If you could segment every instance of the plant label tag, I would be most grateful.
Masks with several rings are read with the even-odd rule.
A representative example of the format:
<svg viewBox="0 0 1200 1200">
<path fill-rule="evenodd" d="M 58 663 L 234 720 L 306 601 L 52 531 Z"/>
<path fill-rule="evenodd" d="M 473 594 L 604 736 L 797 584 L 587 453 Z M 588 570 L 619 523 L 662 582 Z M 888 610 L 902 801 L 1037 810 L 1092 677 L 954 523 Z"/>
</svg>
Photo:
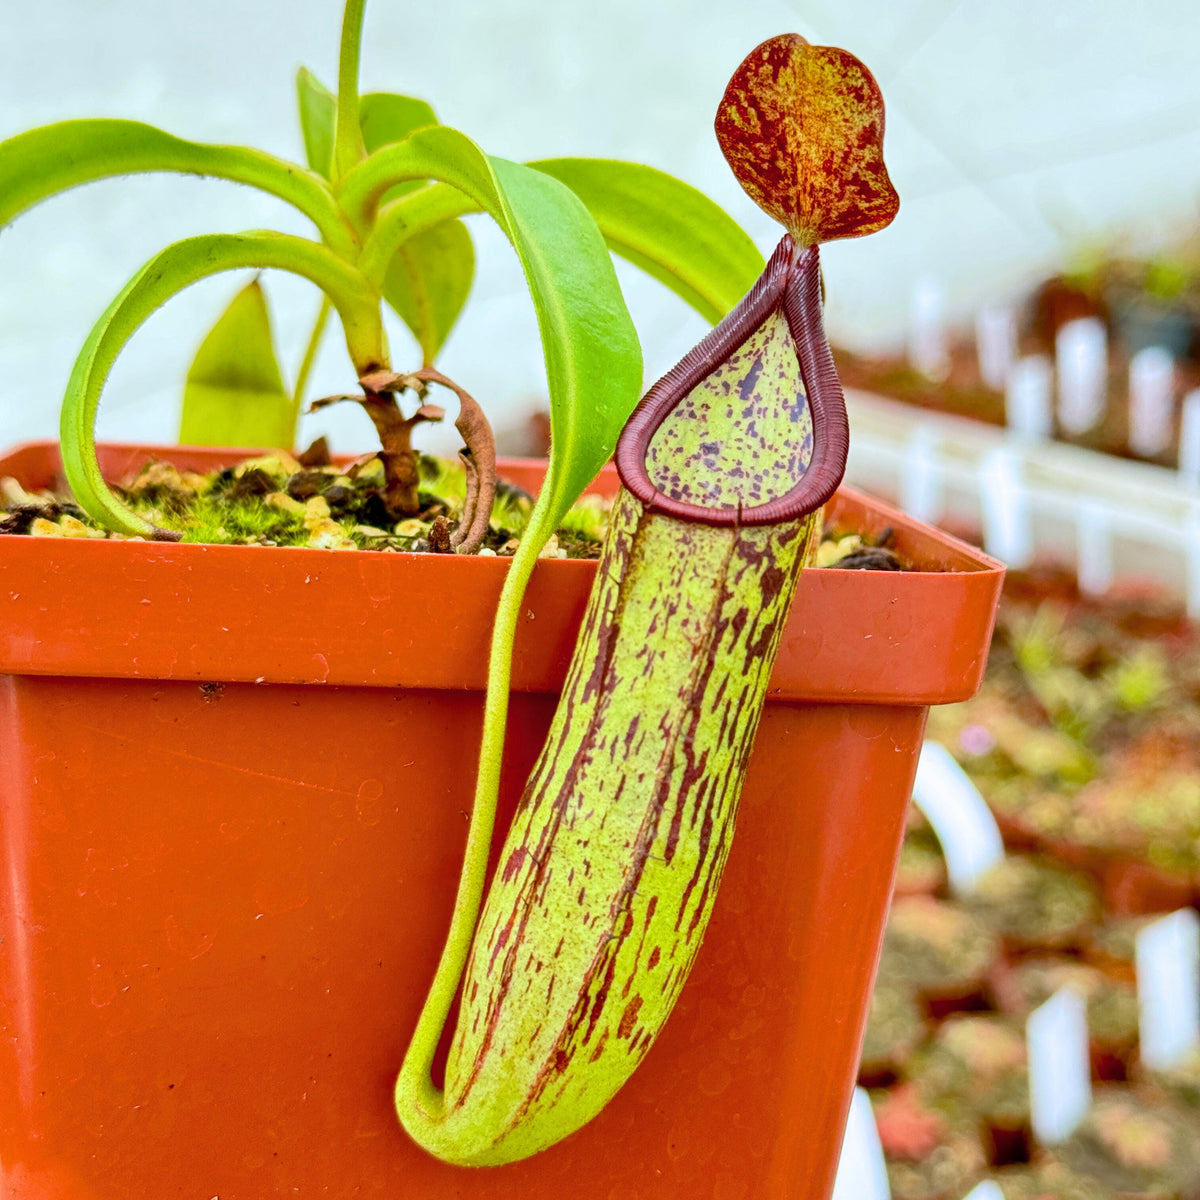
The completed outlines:
<svg viewBox="0 0 1200 1200">
<path fill-rule="evenodd" d="M 921 751 L 914 783 L 913 800 L 929 821 L 942 847 L 951 888 L 960 893 L 972 890 L 980 876 L 1003 859 L 1004 849 L 1001 834 L 989 807 L 974 783 L 942 744 L 926 740 Z"/>
<path fill-rule="evenodd" d="M 989 553 L 1015 568 L 1027 566 L 1033 558 L 1033 534 L 1028 495 L 1021 478 L 1021 461 L 1011 449 L 1000 447 L 988 453 L 981 462 L 979 484 L 985 547 Z"/>
<path fill-rule="evenodd" d="M 1200 919 L 1195 910 L 1188 908 L 1174 912 L 1143 927 L 1137 935 L 1135 953 L 1139 1016 L 1140 1059 L 1150 1069 L 1164 1069 L 1175 1065 L 1200 1043 Z"/>
<path fill-rule="evenodd" d="M 998 1184 L 990 1180 L 985 1180 L 979 1184 L 966 1195 L 963 1200 L 1004 1200 L 1004 1196 Z"/>
<path fill-rule="evenodd" d="M 1184 482 L 1194 487 L 1200 487 L 1200 389 L 1194 389 L 1186 395 L 1182 403 L 1178 466 L 1179 472 Z"/>
<path fill-rule="evenodd" d="M 1200 500 L 1194 500 L 1189 506 L 1183 525 L 1184 544 L 1186 548 L 1186 605 L 1189 618 L 1200 621 Z"/>
<path fill-rule="evenodd" d="M 1025 440 L 1049 440 L 1053 435 L 1053 369 L 1050 359 L 1042 354 L 1020 359 L 1013 364 L 1008 376 L 1005 392 L 1006 424 L 1013 434 Z"/>
<path fill-rule="evenodd" d="M 1064 1142 L 1078 1126 L 1088 1111 L 1092 1100 L 1086 1002 L 1078 992 L 1066 986 L 1030 1014 L 1026 1024 L 1032 1128 L 1037 1141 L 1050 1146 Z"/>
<path fill-rule="evenodd" d="M 1090 500 L 1081 500 L 1076 509 L 1077 555 L 1077 576 L 1080 590 L 1089 595 L 1101 595 L 1112 586 L 1114 575 L 1113 539 L 1109 509 L 1102 503 Z"/>
<path fill-rule="evenodd" d="M 1170 444 L 1173 432 L 1174 410 L 1175 362 L 1171 353 L 1161 346 L 1149 346 L 1137 352 L 1129 363 L 1129 447 L 1137 454 L 1147 457 L 1154 457 L 1164 452 Z"/>
<path fill-rule="evenodd" d="M 1107 336 L 1103 322 L 1098 317 L 1087 317 L 1067 322 L 1060 327 L 1056 336 L 1056 357 L 1059 407 L 1059 419 L 1066 432 L 1077 434 L 1085 432 L 1097 424 L 1105 407 L 1107 387 Z"/>
<path fill-rule="evenodd" d="M 864 1089 L 856 1088 L 853 1095 L 831 1200 L 892 1200 L 885 1161 L 869 1097 Z"/>
<path fill-rule="evenodd" d="M 908 351 L 909 365 L 929 379 L 941 381 L 949 374 L 950 363 L 944 314 L 944 293 L 938 281 L 930 277 L 923 277 L 917 280 L 912 296 Z"/>
<path fill-rule="evenodd" d="M 976 318 L 976 344 L 979 372 L 985 385 L 995 391 L 1003 392 L 1007 385 L 1016 355 L 1017 335 L 1016 313 L 1011 306 L 986 306 L 979 311 Z"/>
<path fill-rule="evenodd" d="M 939 482 L 937 455 L 940 438 L 937 429 L 928 422 L 919 422 L 913 429 L 908 439 L 899 487 L 901 508 L 919 520 L 934 521 L 941 513 L 941 490 Z"/>
</svg>

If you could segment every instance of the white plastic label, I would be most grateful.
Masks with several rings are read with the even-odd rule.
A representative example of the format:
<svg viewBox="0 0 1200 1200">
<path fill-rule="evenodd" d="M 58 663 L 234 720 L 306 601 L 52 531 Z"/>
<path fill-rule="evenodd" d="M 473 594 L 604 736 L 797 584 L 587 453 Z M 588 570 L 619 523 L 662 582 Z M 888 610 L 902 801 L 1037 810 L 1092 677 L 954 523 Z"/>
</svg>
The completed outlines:
<svg viewBox="0 0 1200 1200">
<path fill-rule="evenodd" d="M 1011 306 L 989 306 L 980 310 L 976 318 L 976 343 L 979 371 L 984 384 L 995 391 L 1004 391 L 1016 356 L 1017 334 L 1016 314 Z"/>
<path fill-rule="evenodd" d="M 1004 1196 L 998 1184 L 990 1180 L 986 1180 L 978 1184 L 963 1200 L 1004 1200 Z"/>
<path fill-rule="evenodd" d="M 930 379 L 941 380 L 949 374 L 950 362 L 944 318 L 944 302 L 942 288 L 935 279 L 924 277 L 917 281 L 913 291 L 908 350 L 909 363 L 916 370 Z"/>
<path fill-rule="evenodd" d="M 1014 363 L 1009 373 L 1005 395 L 1006 422 L 1010 430 L 1018 436 L 1030 440 L 1049 440 L 1053 435 L 1053 368 L 1049 357 L 1039 355 L 1023 358 Z"/>
<path fill-rule="evenodd" d="M 1151 457 L 1161 454 L 1170 444 L 1173 432 L 1174 410 L 1175 362 L 1170 352 L 1160 346 L 1151 346 L 1137 352 L 1131 359 L 1129 369 L 1129 446 L 1136 454 Z"/>
<path fill-rule="evenodd" d="M 1194 486 L 1200 486 L 1200 389 L 1195 389 L 1185 396 L 1182 406 L 1179 451 L 1179 471 L 1184 481 Z"/>
<path fill-rule="evenodd" d="M 853 1095 L 831 1200 L 892 1200 L 885 1161 L 869 1097 L 864 1089 L 856 1088 Z"/>
<path fill-rule="evenodd" d="M 1080 994 L 1068 987 L 1060 990 L 1031 1014 L 1026 1023 L 1032 1126 L 1035 1137 L 1044 1145 L 1060 1144 L 1071 1135 L 1086 1115 L 1092 1100 L 1086 1003 Z"/>
<path fill-rule="evenodd" d="M 981 463 L 979 485 L 985 548 L 988 552 L 1014 568 L 1028 566 L 1033 557 L 1033 536 L 1028 495 L 1021 478 L 1021 461 L 1012 450 L 1001 447 L 988 453 Z"/>
<path fill-rule="evenodd" d="M 914 783 L 913 799 L 929 821 L 939 839 L 945 858 L 950 885 L 957 893 L 971 890 L 981 875 L 1004 858 L 1004 849 L 1000 831 L 986 802 L 974 784 L 943 745 L 927 740 L 922 747 Z"/>
<path fill-rule="evenodd" d="M 934 522 L 941 513 L 941 489 L 939 480 L 937 454 L 940 437 L 937 429 L 928 422 L 921 422 L 914 427 L 907 441 L 899 487 L 900 506 L 906 512 L 922 521 Z"/>
<path fill-rule="evenodd" d="M 1114 574 L 1113 535 L 1109 508 L 1098 501 L 1080 500 L 1076 510 L 1077 544 L 1077 577 L 1080 590 L 1089 595 L 1101 595 L 1112 586 Z"/>
<path fill-rule="evenodd" d="M 1200 502 L 1193 502 L 1190 506 L 1183 524 L 1183 532 L 1186 555 L 1186 589 L 1187 615 L 1193 620 L 1200 620 Z"/>
<path fill-rule="evenodd" d="M 1065 430 L 1077 434 L 1085 432 L 1097 424 L 1105 408 L 1107 387 L 1107 337 L 1103 322 L 1096 316 L 1069 321 L 1060 327 L 1056 336 L 1056 357 L 1059 403 L 1059 418 Z"/>
<path fill-rule="evenodd" d="M 1186 908 L 1165 916 L 1142 928 L 1136 938 L 1136 963 L 1139 1015 L 1139 1052 L 1142 1063 L 1152 1069 L 1164 1069 L 1175 1065 L 1200 1043 L 1200 919 L 1194 909 Z"/>
</svg>

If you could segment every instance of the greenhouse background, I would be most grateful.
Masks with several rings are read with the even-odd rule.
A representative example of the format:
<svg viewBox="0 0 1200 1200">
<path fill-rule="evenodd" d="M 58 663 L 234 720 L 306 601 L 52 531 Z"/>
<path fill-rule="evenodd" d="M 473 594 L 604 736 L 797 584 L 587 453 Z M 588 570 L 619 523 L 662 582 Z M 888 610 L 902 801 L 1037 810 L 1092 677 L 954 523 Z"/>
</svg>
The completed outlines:
<svg viewBox="0 0 1200 1200">
<path fill-rule="evenodd" d="M 547 4 L 540 2 L 397 4 L 379 0 L 368 8 L 363 85 L 431 99 L 442 120 L 467 132 L 489 152 L 517 159 L 573 154 L 641 160 L 676 174 L 719 200 L 769 251 L 775 231 L 732 180 L 710 131 L 714 108 L 733 65 L 758 41 L 788 29 L 851 50 L 873 66 L 888 104 L 887 160 L 902 197 L 901 216 L 882 236 L 829 247 L 825 257 L 832 334 L 851 348 L 898 344 L 904 338 L 915 288 L 934 280 L 952 315 L 1018 291 L 1102 238 L 1152 243 L 1196 220 L 1200 174 L 1200 81 L 1194 69 L 1198 17 L 1188 0 L 1151 0 L 1147 3 L 950 0 L 724 4 L 713 0 Z M 195 140 L 248 144 L 298 158 L 294 76 L 301 63 L 333 82 L 338 6 L 312 0 L 165 6 L 142 0 L 47 0 L 0 8 L 0 136 L 69 116 L 110 115 L 144 120 Z M 8 441 L 52 435 L 69 364 L 91 323 L 134 270 L 166 241 L 197 232 L 300 223 L 278 203 L 245 189 L 187 179 L 146 178 L 78 190 L 26 216 L 0 239 L 0 424 Z M 540 358 L 532 315 L 511 251 L 483 218 L 474 218 L 480 263 L 472 301 L 444 351 L 443 366 L 479 394 L 518 449 L 526 417 L 540 406 Z M 160 441 L 175 436 L 181 375 L 202 334 L 237 286 L 227 278 L 199 286 L 157 316 L 118 365 L 103 405 L 101 436 Z M 694 342 L 704 323 L 666 290 L 621 266 L 652 380 Z M 315 304 L 302 284 L 269 279 L 282 357 L 295 371 Z M 364 418 L 343 408 L 304 423 L 301 436 L 332 427 L 348 449 L 370 438 Z M 314 380 L 317 395 L 347 387 L 344 355 L 329 335 Z"/>
</svg>

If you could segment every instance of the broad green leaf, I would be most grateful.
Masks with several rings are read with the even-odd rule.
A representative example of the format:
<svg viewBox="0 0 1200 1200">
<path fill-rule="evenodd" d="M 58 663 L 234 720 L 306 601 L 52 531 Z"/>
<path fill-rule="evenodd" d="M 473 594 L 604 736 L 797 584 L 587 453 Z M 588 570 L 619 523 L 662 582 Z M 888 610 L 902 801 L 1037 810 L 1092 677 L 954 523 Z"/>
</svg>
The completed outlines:
<svg viewBox="0 0 1200 1200">
<path fill-rule="evenodd" d="M 185 141 L 145 124 L 126 120 L 90 119 L 68 121 L 27 131 L 0 144 L 0 228 L 37 203 L 72 187 L 104 178 L 153 171 L 177 172 L 216 177 L 253 186 L 287 201 L 311 219 L 329 246 L 348 256 L 354 254 L 354 242 L 338 210 L 327 183 L 316 174 L 300 166 L 254 150 L 233 146 L 210 145 Z"/>
<path fill-rule="evenodd" d="M 200 345 L 186 378 L 180 434 L 182 444 L 291 448 L 295 432 L 295 407 L 282 379 L 274 348 L 270 318 L 262 285 L 256 279 L 239 292 Z"/>
<path fill-rule="evenodd" d="M 98 522 L 117 531 L 154 537 L 156 528 L 127 508 L 104 482 L 95 456 L 94 425 L 102 387 L 119 353 L 141 324 L 172 296 L 198 280 L 227 270 L 276 268 L 289 271 L 311 280 L 327 295 L 339 313 L 352 363 L 359 375 L 386 364 L 377 294 L 360 274 L 326 248 L 306 239 L 275 233 L 201 235 L 169 246 L 149 261 L 122 290 L 91 331 L 75 363 L 63 402 L 60 428 L 64 471 L 78 502 Z"/>
<path fill-rule="evenodd" d="M 493 157 L 491 163 L 510 236 L 525 269 L 539 323 L 548 374 L 552 439 L 556 441 L 541 494 L 550 496 L 543 519 L 547 536 L 612 453 L 619 433 L 640 396 L 642 381 L 642 352 L 603 239 L 583 204 L 565 186 L 523 165 Z"/>
<path fill-rule="evenodd" d="M 754 242 L 727 213 L 697 189 L 657 169 L 633 163 L 603 159 L 565 158 L 533 162 L 529 165 L 562 181 L 578 195 L 595 219 L 610 248 L 673 290 L 711 322 L 719 320 L 751 289 L 766 264 Z"/>
<path fill-rule="evenodd" d="M 360 104 L 360 117 L 364 140 L 368 154 L 386 145 L 402 141 L 416 129 L 439 123 L 431 106 L 421 100 L 405 96 L 386 93 L 370 93 L 362 97 Z M 381 205 L 420 186 L 419 181 L 405 181 L 390 189 L 380 200 Z"/>
<path fill-rule="evenodd" d="M 749 236 L 719 207 L 691 186 L 652 168 L 623 162 L 585 159 L 562 159 L 534 162 L 529 165 L 568 184 L 586 205 L 610 248 L 666 285 L 713 323 L 725 315 L 754 284 L 765 262 Z M 381 265 L 406 239 L 449 219 L 479 209 L 470 197 L 442 183 L 431 183 L 384 207 L 364 248 L 360 266 L 369 277 L 378 277 Z"/>
<path fill-rule="evenodd" d="M 439 123 L 434 111 L 428 103 L 416 98 L 390 93 L 368 93 L 360 99 L 360 118 L 365 146 L 369 154 L 388 144 L 401 141 L 416 129 Z"/>
<path fill-rule="evenodd" d="M 302 66 L 297 73 L 297 94 L 301 128 L 308 166 L 326 179 L 331 177 L 334 127 L 336 112 L 336 98 L 307 67 Z"/>
<path fill-rule="evenodd" d="M 424 182 L 396 201 L 390 202 L 380 209 L 375 225 L 364 243 L 359 266 L 371 278 L 381 278 L 399 246 L 408 239 L 457 217 L 484 211 L 483 205 L 455 187 L 440 182 Z"/>
<path fill-rule="evenodd" d="M 383 291 L 384 297 L 413 333 L 421 347 L 424 365 L 431 365 L 463 308 L 471 287 L 474 271 L 474 251 L 470 234 L 460 221 L 450 221 L 438 225 L 404 242 L 394 256 L 385 276 Z"/>
</svg>

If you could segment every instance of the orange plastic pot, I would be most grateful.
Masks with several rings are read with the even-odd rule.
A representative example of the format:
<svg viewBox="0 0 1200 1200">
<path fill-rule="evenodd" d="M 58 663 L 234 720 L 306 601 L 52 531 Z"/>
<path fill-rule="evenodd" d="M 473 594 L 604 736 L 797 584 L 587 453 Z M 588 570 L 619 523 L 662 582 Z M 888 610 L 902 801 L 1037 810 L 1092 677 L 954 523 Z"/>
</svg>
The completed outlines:
<svg viewBox="0 0 1200 1200">
<path fill-rule="evenodd" d="M 927 706 L 970 696 L 981 680 L 1002 571 L 993 560 L 874 501 L 843 491 L 831 520 L 872 534 L 889 525 L 915 573 L 816 571 L 804 575 L 780 653 L 714 918 L 691 980 L 648 1060 L 600 1117 L 569 1140 L 522 1164 L 479 1170 L 445 1167 L 409 1143 L 393 1115 L 391 1088 L 448 923 L 472 789 L 491 616 L 507 563 L 493 559 L 21 538 L 0 538 L 0 1172 L 4 1197 L 28 1200 L 386 1196 L 391 1200 L 821 1200 L 832 1184 Z M 558 560 L 538 565 L 517 644 L 502 818 L 510 811 L 545 733 L 595 566 Z M 47 485 L 57 470 L 52 446 L 30 445 L 0 462 L 30 488 Z M 140 465 L 148 451 L 110 447 L 103 457 L 113 476 Z M 182 466 L 212 465 L 205 451 L 162 451 Z M 508 474 L 530 484 L 538 468 L 517 463 Z"/>
</svg>

